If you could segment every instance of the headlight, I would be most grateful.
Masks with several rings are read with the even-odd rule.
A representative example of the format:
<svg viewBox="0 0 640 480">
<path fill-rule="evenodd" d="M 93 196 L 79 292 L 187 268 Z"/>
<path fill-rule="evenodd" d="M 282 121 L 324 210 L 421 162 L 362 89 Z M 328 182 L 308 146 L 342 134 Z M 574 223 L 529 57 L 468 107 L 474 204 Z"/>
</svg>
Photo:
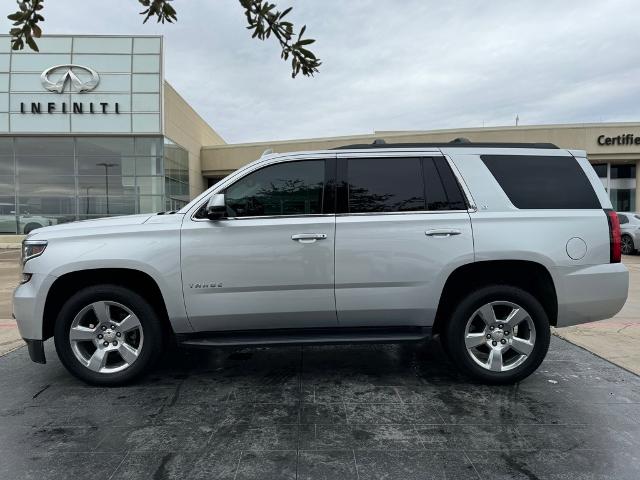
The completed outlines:
<svg viewBox="0 0 640 480">
<path fill-rule="evenodd" d="M 22 262 L 23 266 L 28 260 L 40 256 L 45 250 L 47 245 L 47 241 L 43 240 L 24 240 L 22 246 Z"/>
</svg>

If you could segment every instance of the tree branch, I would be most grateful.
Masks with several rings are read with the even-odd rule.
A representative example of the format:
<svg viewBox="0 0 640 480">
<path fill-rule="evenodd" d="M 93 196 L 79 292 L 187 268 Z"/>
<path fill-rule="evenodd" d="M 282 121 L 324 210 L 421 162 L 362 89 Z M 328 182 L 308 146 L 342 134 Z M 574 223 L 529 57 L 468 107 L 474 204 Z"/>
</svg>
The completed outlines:
<svg viewBox="0 0 640 480">
<path fill-rule="evenodd" d="M 306 24 L 302 28 L 294 41 L 293 23 L 282 19 L 291 11 L 291 7 L 281 12 L 276 10 L 276 5 L 262 0 L 238 0 L 244 9 L 248 24 L 247 29 L 253 30 L 252 37 L 262 40 L 268 39 L 273 34 L 281 46 L 281 58 L 285 61 L 292 57 L 292 77 L 296 77 L 300 72 L 306 76 L 312 76 L 317 72 L 321 62 L 307 47 L 316 41 L 312 39 L 302 39 L 306 29 Z"/>
<path fill-rule="evenodd" d="M 317 72 L 322 62 L 307 48 L 316 40 L 303 38 L 307 26 L 302 27 L 299 33 L 295 35 L 293 24 L 283 18 L 291 11 L 291 7 L 281 11 L 276 10 L 276 5 L 263 0 L 239 0 L 245 14 L 248 24 L 247 29 L 254 31 L 251 37 L 264 40 L 274 36 L 280 45 L 282 59 L 288 61 L 291 57 L 292 77 L 295 77 L 300 73 L 305 76 L 312 76 Z M 18 10 L 7 17 L 14 23 L 10 31 L 13 50 L 22 50 L 26 43 L 32 50 L 39 51 L 35 38 L 40 38 L 42 33 L 39 23 L 44 21 L 44 17 L 40 13 L 44 7 L 44 0 L 17 0 Z M 147 22 L 150 18 L 155 17 L 158 23 L 172 23 L 177 20 L 177 13 L 171 4 L 172 0 L 137 0 L 145 9 L 140 14 L 144 16 L 143 24 Z"/>
<path fill-rule="evenodd" d="M 17 0 L 18 5 L 18 9 L 15 13 L 8 15 L 8 19 L 13 21 L 13 27 L 10 31 L 13 50 L 23 50 L 25 43 L 33 50 L 39 51 L 37 44 L 34 39 L 41 37 L 42 31 L 38 24 L 39 22 L 44 21 L 44 17 L 38 12 L 42 10 L 44 0 Z"/>
</svg>

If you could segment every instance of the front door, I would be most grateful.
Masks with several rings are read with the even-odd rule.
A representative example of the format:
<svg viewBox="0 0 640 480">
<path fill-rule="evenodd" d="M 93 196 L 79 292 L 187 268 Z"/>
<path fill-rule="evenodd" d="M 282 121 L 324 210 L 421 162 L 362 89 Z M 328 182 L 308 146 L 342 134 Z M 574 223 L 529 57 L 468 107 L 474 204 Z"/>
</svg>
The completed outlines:
<svg viewBox="0 0 640 480">
<path fill-rule="evenodd" d="M 334 251 L 335 217 L 331 204 L 333 184 L 331 180 L 335 166 L 335 160 L 311 159 L 276 163 L 254 170 L 224 189 L 228 217 L 217 221 L 208 220 L 201 214 L 185 219 L 182 230 L 181 253 L 185 304 L 190 321 L 196 331 L 209 331 L 317 327 L 335 327 L 337 323 L 334 294 Z"/>
<path fill-rule="evenodd" d="M 473 242 L 470 220 L 463 194 L 445 158 L 435 152 L 432 156 L 404 156 L 346 155 L 338 159 L 338 211 L 336 223 L 336 306 L 340 326 L 428 326 L 432 324 L 444 282 L 448 274 L 457 266 L 473 261 Z"/>
</svg>

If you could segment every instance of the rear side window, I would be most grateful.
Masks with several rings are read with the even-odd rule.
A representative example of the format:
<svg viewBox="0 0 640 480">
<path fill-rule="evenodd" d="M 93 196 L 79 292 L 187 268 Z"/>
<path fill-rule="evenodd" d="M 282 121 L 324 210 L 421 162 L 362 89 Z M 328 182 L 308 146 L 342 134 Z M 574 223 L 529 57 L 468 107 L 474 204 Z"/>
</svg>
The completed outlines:
<svg viewBox="0 0 640 480">
<path fill-rule="evenodd" d="M 459 210 L 467 208 L 462 192 L 449 166 L 443 157 L 430 158 L 408 157 L 393 157 L 389 158 L 363 158 L 346 160 L 346 195 L 348 199 L 346 210 L 350 213 L 374 213 L 435 210 Z"/>
<path fill-rule="evenodd" d="M 620 225 L 629 223 L 629 219 L 626 215 L 620 214 L 618 214 L 619 221 Z"/>
<path fill-rule="evenodd" d="M 424 186 L 422 178 L 421 158 L 377 158 L 351 159 L 347 160 L 348 196 L 348 213 L 362 213 L 416 211 L 425 210 Z"/>
<path fill-rule="evenodd" d="M 426 195 L 428 206 L 428 210 L 461 210 L 467 208 L 461 189 L 450 168 L 446 161 L 443 157 L 424 158 L 424 175 L 426 186 Z"/>
<path fill-rule="evenodd" d="M 586 175 L 574 157 L 511 155 L 482 155 L 481 159 L 496 179 L 513 204 L 520 209 L 600 209 L 601 205 Z"/>
</svg>

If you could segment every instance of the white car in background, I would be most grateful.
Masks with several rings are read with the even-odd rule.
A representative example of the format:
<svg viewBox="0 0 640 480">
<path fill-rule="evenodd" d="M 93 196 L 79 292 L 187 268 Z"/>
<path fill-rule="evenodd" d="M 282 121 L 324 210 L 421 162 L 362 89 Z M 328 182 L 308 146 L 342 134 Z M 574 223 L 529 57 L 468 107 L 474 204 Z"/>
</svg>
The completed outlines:
<svg viewBox="0 0 640 480">
<path fill-rule="evenodd" d="M 30 214 L 28 210 L 24 205 L 20 207 L 22 212 L 16 220 L 15 203 L 0 203 L 0 233 L 16 233 L 16 226 L 19 234 L 29 234 L 34 230 L 42 227 L 55 225 L 57 223 L 56 219 L 37 215 Z"/>
<path fill-rule="evenodd" d="M 622 254 L 629 255 L 636 253 L 640 248 L 640 214 L 636 212 L 617 212 L 620 224 L 621 232 L 621 242 Z"/>
</svg>

